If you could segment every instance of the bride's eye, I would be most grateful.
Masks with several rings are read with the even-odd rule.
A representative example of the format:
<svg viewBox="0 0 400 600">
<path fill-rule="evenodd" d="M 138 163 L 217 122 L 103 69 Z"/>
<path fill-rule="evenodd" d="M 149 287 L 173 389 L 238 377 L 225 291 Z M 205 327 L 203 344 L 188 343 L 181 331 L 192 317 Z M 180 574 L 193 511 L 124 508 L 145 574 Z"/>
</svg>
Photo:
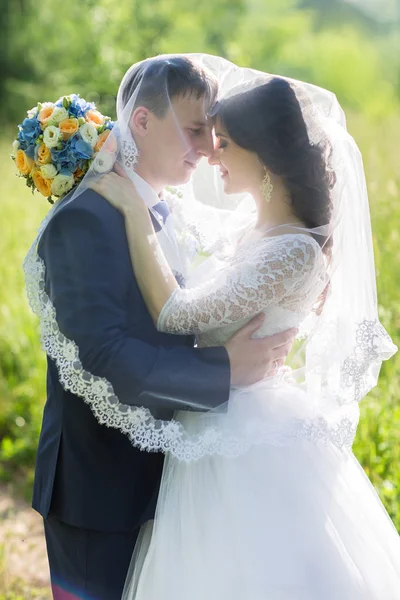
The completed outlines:
<svg viewBox="0 0 400 600">
<path fill-rule="evenodd" d="M 226 141 L 219 141 L 218 147 L 219 149 L 223 149 L 227 147 L 227 145 L 228 145 Z"/>
<path fill-rule="evenodd" d="M 190 130 L 194 136 L 199 136 L 201 133 L 202 132 L 202 128 L 191 128 Z"/>
</svg>

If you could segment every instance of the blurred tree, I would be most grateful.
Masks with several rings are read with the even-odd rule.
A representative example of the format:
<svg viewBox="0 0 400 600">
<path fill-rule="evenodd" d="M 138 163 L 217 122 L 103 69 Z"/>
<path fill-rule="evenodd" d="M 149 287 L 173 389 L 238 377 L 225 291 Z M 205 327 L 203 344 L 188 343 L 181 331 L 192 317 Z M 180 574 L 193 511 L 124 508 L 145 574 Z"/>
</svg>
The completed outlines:
<svg viewBox="0 0 400 600">
<path fill-rule="evenodd" d="M 10 123 L 18 122 L 27 110 L 39 100 L 53 99 L 62 94 L 76 92 L 99 104 L 100 109 L 114 117 L 115 97 L 120 79 L 129 65 L 150 55 L 173 52 L 206 52 L 221 55 L 240 64 L 308 80 L 332 88 L 344 104 L 377 116 L 392 108 L 399 80 L 400 60 L 396 45 L 399 40 L 399 30 L 393 28 L 383 36 L 378 28 L 374 29 L 373 42 L 370 33 L 374 22 L 359 9 L 341 0 L 254 0 L 215 0 L 211 3 L 200 3 L 196 0 L 103 0 L 73 0 L 55 5 L 53 0 L 41 0 L 40 4 L 32 0 L 0 0 L 0 25 L 2 33 L 0 100 L 0 120 Z"/>
<path fill-rule="evenodd" d="M 378 21 L 368 12 L 363 11 L 363 3 L 350 3 L 345 0 L 299 0 L 299 7 L 313 10 L 316 16 L 315 23 L 318 28 L 323 27 L 339 27 L 344 24 L 364 31 L 366 33 L 377 32 L 383 32 L 387 30 L 388 25 Z"/>
</svg>

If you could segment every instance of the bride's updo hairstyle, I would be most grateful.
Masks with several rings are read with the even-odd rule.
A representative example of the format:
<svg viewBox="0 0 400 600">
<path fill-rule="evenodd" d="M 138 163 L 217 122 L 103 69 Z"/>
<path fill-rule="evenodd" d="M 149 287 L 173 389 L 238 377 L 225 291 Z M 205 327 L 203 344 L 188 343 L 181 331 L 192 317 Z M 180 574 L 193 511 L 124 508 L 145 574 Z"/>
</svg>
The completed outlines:
<svg viewBox="0 0 400 600">
<path fill-rule="evenodd" d="M 310 142 L 306 125 L 299 102 L 291 85 L 285 80 L 275 76 L 266 83 L 223 99 L 218 103 L 215 112 L 232 140 L 240 147 L 256 153 L 263 165 L 274 174 L 281 177 L 290 195 L 290 200 L 293 212 L 308 228 L 313 229 L 330 224 L 332 205 L 330 191 L 335 182 L 334 173 L 328 169 L 329 145 L 321 143 L 315 144 Z M 332 240 L 320 235 L 314 235 L 316 240 L 328 255 Z"/>
</svg>

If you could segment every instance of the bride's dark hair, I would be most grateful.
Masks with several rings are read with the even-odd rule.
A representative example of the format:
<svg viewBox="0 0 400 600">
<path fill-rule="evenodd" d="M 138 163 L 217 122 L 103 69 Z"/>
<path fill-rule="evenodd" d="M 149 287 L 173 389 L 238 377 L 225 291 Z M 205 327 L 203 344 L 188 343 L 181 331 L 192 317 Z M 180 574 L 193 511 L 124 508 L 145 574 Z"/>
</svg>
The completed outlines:
<svg viewBox="0 0 400 600">
<path fill-rule="evenodd" d="M 330 191 L 335 182 L 335 177 L 328 167 L 330 147 L 327 143 L 312 144 L 310 141 L 300 105 L 292 86 L 284 79 L 275 76 L 266 83 L 221 100 L 218 104 L 215 112 L 231 138 L 238 146 L 256 153 L 264 166 L 282 179 L 289 193 L 293 213 L 309 228 L 313 229 L 330 223 L 332 212 L 332 203 Z M 330 250 L 331 240 L 315 233 L 314 237 L 328 255 Z"/>
</svg>

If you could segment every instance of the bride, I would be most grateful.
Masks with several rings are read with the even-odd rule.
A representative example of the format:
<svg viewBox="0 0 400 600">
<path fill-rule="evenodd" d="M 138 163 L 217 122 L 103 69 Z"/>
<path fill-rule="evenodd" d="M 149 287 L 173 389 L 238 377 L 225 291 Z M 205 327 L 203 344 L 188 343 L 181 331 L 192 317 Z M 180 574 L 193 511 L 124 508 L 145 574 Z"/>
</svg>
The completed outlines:
<svg viewBox="0 0 400 600">
<path fill-rule="evenodd" d="M 148 309 L 159 331 L 177 334 L 196 333 L 198 346 L 221 345 L 258 312 L 266 313 L 260 336 L 299 326 L 301 335 L 287 368 L 253 386 L 231 389 L 228 404 L 208 413 L 178 412 L 173 422 L 149 424 L 166 456 L 155 520 L 142 528 L 122 598 L 131 600 L 400 600 L 400 538 L 351 449 L 358 418 L 358 401 L 376 384 L 381 361 L 396 350 L 378 321 L 369 213 L 361 159 L 356 145 L 346 130 L 343 115 L 335 98 L 326 91 L 302 83 L 238 68 L 220 60 L 215 72 L 221 82 L 221 63 L 227 71 L 225 93 L 212 112 L 216 145 L 210 161 L 189 185 L 167 199 L 182 244 L 194 239 L 198 251 L 185 290 L 178 285 L 156 237 L 148 210 L 127 173 L 119 167 L 91 185 L 124 215 L 133 268 Z M 214 180 L 212 167 L 218 167 L 224 187 Z M 224 196 L 234 194 L 230 206 L 221 208 Z M 202 205 L 198 200 L 213 202 L 218 208 Z"/>
</svg>

